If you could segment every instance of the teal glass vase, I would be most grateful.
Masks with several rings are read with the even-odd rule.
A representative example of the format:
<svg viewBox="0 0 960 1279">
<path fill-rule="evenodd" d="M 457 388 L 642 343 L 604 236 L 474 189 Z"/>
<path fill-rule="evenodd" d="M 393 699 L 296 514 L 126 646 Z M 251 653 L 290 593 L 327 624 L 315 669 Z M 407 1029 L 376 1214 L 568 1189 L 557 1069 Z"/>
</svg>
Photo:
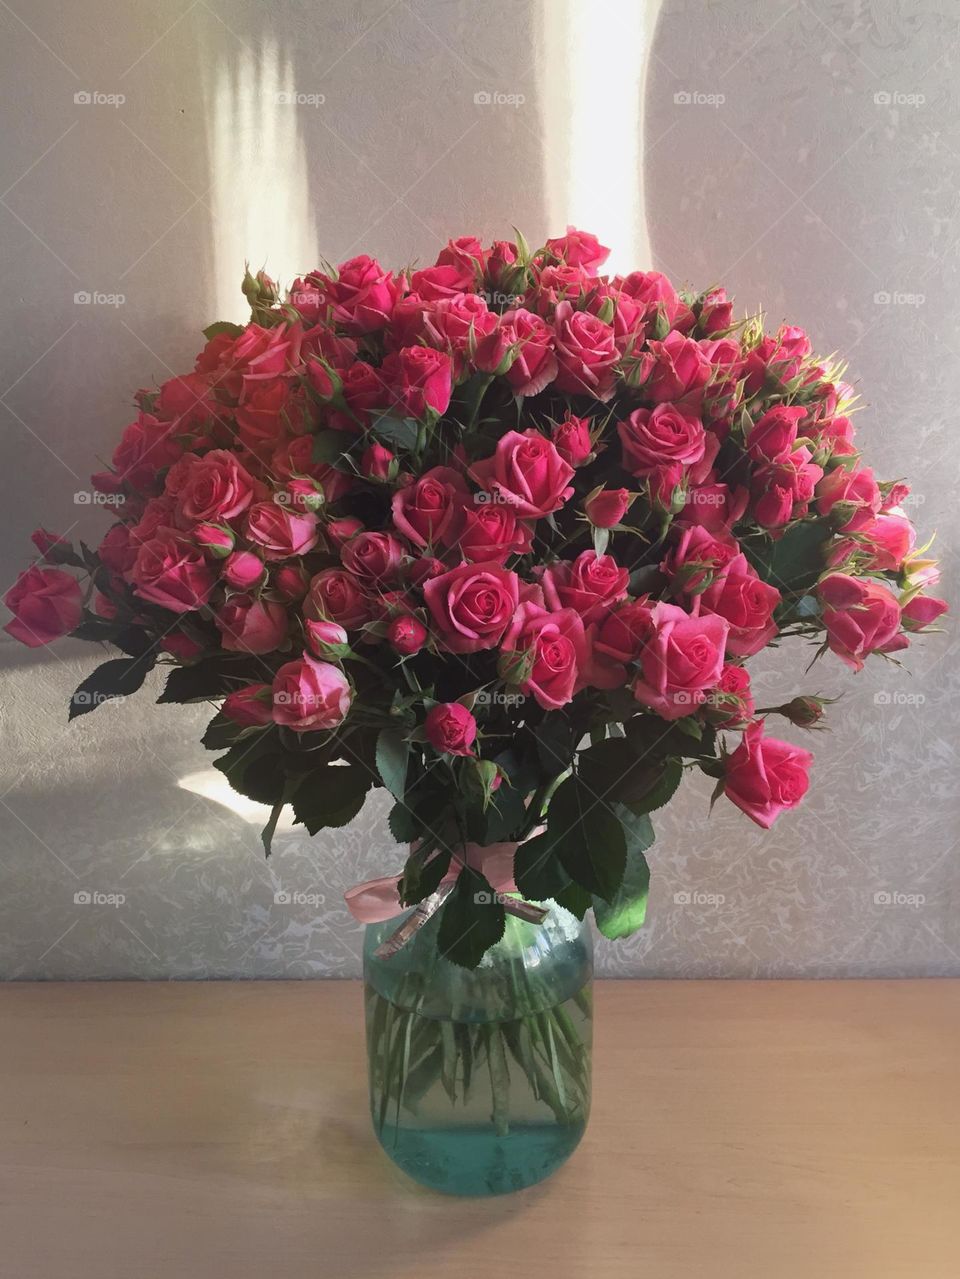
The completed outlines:
<svg viewBox="0 0 960 1279">
<path fill-rule="evenodd" d="M 364 963 L 370 1102 L 374 1131 L 385 1153 L 410 1177 L 434 1190 L 455 1195 L 494 1195 L 521 1189 L 547 1178 L 572 1154 L 583 1134 L 589 1116 L 592 1036 L 592 937 L 588 926 L 551 901 L 545 921 L 538 926 L 507 914 L 504 935 L 473 971 L 454 965 L 438 954 L 438 914 L 390 958 L 377 958 L 373 952 L 398 926 L 402 917 L 366 927 Z"/>
</svg>

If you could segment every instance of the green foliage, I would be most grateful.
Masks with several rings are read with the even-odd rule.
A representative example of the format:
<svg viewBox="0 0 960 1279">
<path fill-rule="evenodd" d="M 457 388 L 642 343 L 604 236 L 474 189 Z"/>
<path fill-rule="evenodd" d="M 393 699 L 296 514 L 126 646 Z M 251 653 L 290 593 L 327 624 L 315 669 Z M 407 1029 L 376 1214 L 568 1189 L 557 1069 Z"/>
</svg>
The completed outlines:
<svg viewBox="0 0 960 1279">
<path fill-rule="evenodd" d="M 608 901 L 595 896 L 592 903 L 598 928 L 608 938 L 617 939 L 630 935 L 642 926 L 645 916 L 650 877 L 650 871 L 644 854 L 654 844 L 655 836 L 649 817 L 645 815 L 638 816 L 617 804 L 615 810 L 623 826 L 627 847 L 626 866 L 622 881 L 614 897 Z"/>
<path fill-rule="evenodd" d="M 466 968 L 476 968 L 487 949 L 503 937 L 505 920 L 504 909 L 486 878 L 470 868 L 463 868 L 455 886 L 442 907 L 438 939 L 438 950 L 445 959 Z"/>
<path fill-rule="evenodd" d="M 366 770 L 354 764 L 337 763 L 309 772 L 300 782 L 293 796 L 293 810 L 297 821 L 302 823 L 312 835 L 325 828 L 337 828 L 347 824 L 360 812 L 370 785 L 370 777 Z"/>
<path fill-rule="evenodd" d="M 615 894 L 623 877 L 626 863 L 626 845 L 623 827 L 607 803 L 598 799 L 592 789 L 576 774 L 563 781 L 553 796 L 548 812 L 548 835 L 556 849 L 558 858 L 572 880 L 591 893 L 609 901 Z"/>
</svg>

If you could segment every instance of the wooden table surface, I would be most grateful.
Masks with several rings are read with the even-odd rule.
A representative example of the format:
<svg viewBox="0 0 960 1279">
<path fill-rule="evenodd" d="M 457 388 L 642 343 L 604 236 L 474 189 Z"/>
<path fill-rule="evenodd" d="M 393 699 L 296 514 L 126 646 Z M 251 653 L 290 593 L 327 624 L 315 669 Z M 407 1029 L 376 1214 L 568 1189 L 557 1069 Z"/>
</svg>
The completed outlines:
<svg viewBox="0 0 960 1279">
<path fill-rule="evenodd" d="M 356 983 L 11 984 L 0 988 L 0 1271 L 4 1279 L 365 1279 L 485 1279 L 498 1273 L 603 1279 L 955 1279 L 960 1273 L 960 982 L 599 982 L 594 1111 L 586 1138 L 570 1162 L 550 1181 L 512 1197 L 456 1201 L 407 1183 L 377 1149 L 367 1124 L 360 989 Z"/>
</svg>

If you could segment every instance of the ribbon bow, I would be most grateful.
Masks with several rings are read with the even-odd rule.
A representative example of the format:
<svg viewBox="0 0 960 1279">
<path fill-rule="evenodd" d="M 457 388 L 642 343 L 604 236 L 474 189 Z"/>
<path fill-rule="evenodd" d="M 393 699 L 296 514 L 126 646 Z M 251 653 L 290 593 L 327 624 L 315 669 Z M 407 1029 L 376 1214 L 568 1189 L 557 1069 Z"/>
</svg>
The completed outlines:
<svg viewBox="0 0 960 1279">
<path fill-rule="evenodd" d="M 423 900 L 392 935 L 378 947 L 375 953 L 379 958 L 387 958 L 396 953 L 427 921 L 437 911 L 451 891 L 462 869 L 468 867 L 484 876 L 498 896 L 518 892 L 513 876 L 513 866 L 517 843 L 501 843 L 485 846 L 466 844 L 462 853 L 452 855 L 451 864 L 436 891 Z M 353 886 L 344 895 L 348 908 L 355 919 L 366 924 L 383 922 L 396 916 L 403 908 L 399 893 L 401 875 L 375 878 Z M 501 902 L 507 912 L 529 922 L 541 923 L 548 913 L 546 908 L 508 897 Z"/>
</svg>

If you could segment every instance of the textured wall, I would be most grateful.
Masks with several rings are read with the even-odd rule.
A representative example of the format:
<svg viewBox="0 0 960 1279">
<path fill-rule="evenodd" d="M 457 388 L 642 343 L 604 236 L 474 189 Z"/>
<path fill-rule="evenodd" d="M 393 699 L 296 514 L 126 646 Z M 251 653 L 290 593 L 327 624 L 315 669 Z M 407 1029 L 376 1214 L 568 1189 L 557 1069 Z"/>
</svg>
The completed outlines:
<svg viewBox="0 0 960 1279">
<path fill-rule="evenodd" d="M 723 279 L 742 305 L 806 325 L 820 350 L 847 350 L 865 396 L 860 428 L 879 472 L 915 480 L 918 520 L 956 560 L 958 454 L 952 417 L 960 392 L 955 301 L 960 178 L 956 4 L 908 0 L 665 2 L 650 46 L 655 7 L 630 0 L 326 0 L 235 1 L 13 0 L 0 6 L 8 128 L 0 148 L 0 236 L 4 265 L 2 423 L 3 590 L 27 557 L 29 532 L 38 522 L 95 536 L 103 517 L 73 498 L 126 423 L 131 390 L 189 365 L 203 323 L 243 315 L 235 285 L 245 256 L 282 276 L 365 249 L 392 263 L 431 258 L 447 234 L 506 235 L 512 222 L 536 239 L 574 219 L 611 238 L 619 266 L 646 263 L 701 284 Z M 3 638 L 0 806 L 0 976 L 22 977 L 355 975 L 360 934 L 340 903 L 344 886 L 398 864 L 376 804 L 336 839 L 281 833 L 269 867 L 259 850 L 257 817 L 208 797 L 201 710 L 153 707 L 148 693 L 66 727 L 66 695 L 95 661 L 82 645 L 36 656 Z M 762 700 L 803 689 L 845 694 L 817 748 L 813 791 L 766 836 L 728 805 L 707 816 L 708 786 L 693 784 L 660 821 L 649 926 L 636 939 L 600 953 L 606 973 L 696 976 L 959 974 L 956 643 L 948 635 L 915 647 L 908 673 L 878 661 L 854 681 L 829 660 L 803 678 L 807 650 L 765 654 L 755 666 Z M 76 292 L 124 297 L 77 304 Z M 646 197 L 637 164 L 643 127 Z"/>
</svg>

